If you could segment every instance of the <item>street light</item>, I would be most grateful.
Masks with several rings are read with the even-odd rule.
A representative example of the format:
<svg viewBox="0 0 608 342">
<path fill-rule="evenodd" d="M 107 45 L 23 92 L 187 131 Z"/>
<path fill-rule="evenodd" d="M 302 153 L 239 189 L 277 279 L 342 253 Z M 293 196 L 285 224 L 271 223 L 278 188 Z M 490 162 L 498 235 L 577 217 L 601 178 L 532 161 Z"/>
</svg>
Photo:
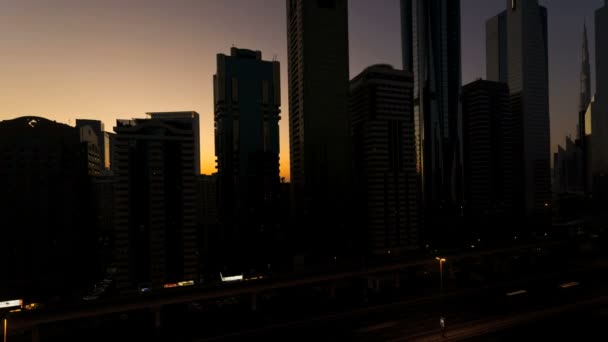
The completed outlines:
<svg viewBox="0 0 608 342">
<path fill-rule="evenodd" d="M 442 293 L 443 289 L 443 263 L 447 261 L 445 260 L 447 259 L 443 258 L 436 257 L 436 260 L 439 261 L 440 277 L 440 293 Z"/>
</svg>

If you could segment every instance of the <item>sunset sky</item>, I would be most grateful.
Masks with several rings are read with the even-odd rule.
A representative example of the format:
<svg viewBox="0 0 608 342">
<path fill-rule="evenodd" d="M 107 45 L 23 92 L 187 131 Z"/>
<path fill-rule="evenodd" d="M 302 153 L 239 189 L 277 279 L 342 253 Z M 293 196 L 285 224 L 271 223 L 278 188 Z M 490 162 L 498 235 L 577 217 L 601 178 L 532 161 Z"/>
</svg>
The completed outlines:
<svg viewBox="0 0 608 342">
<path fill-rule="evenodd" d="M 213 100 L 212 77 L 216 70 L 216 53 L 229 53 L 231 45 L 262 51 L 264 59 L 272 60 L 275 55 L 282 67 L 281 174 L 288 177 L 289 169 L 287 68 L 285 0 L 14 0 L 0 0 L 0 121 L 26 115 L 42 116 L 56 121 L 74 124 L 76 118 L 102 119 L 110 132 L 117 118 L 144 117 L 144 112 L 193 110 L 201 114 L 201 131 L 202 173 L 212 173 L 215 169 L 213 142 Z M 574 135 L 577 119 L 581 37 L 583 22 L 587 22 L 593 64 L 593 11 L 603 5 L 603 0 L 544 0 L 549 12 L 549 34 L 552 149 L 568 134 Z M 369 64 L 388 63 L 401 68 L 399 0 L 350 0 L 349 12 L 350 52 L 350 70 L 352 78 Z M 485 76 L 485 21 L 506 7 L 507 0 L 462 0 L 462 22 L 463 84 Z"/>
</svg>

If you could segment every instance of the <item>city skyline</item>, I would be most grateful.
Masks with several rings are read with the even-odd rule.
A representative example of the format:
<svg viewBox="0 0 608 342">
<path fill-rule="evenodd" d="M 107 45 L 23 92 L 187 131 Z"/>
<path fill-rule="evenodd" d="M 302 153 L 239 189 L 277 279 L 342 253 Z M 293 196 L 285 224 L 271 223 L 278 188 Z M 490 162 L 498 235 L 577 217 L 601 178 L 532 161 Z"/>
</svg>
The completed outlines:
<svg viewBox="0 0 608 342">
<path fill-rule="evenodd" d="M 287 75 L 287 46 L 285 34 L 285 2 L 280 0 L 257 3 L 236 0 L 216 2 L 179 1 L 170 3 L 162 1 L 131 2 L 108 1 L 102 6 L 94 2 L 79 2 L 66 0 L 53 2 L 53 7 L 44 2 L 2 3 L 0 34 L 5 42 L 0 61 L 5 86 L 0 96 L 0 121 L 28 115 L 40 116 L 74 125 L 77 118 L 101 119 L 110 132 L 117 118 L 142 117 L 149 111 L 193 110 L 201 113 L 201 171 L 208 174 L 216 171 L 213 149 L 213 97 L 211 77 L 214 72 L 216 53 L 227 53 L 232 45 L 262 51 L 270 60 L 274 55 L 281 64 L 281 74 Z M 551 151 L 555 150 L 564 135 L 575 135 L 582 24 L 587 23 L 590 42 L 594 42 L 593 13 L 604 4 L 602 0 L 585 1 L 584 5 L 559 0 L 539 2 L 548 7 L 549 27 L 550 108 L 552 131 Z M 351 0 L 349 4 L 350 72 L 351 78 L 369 65 L 386 62 L 397 68 L 401 67 L 399 0 L 383 1 L 382 5 L 362 0 Z M 504 0 L 482 1 L 462 0 L 462 78 L 463 84 L 485 76 L 484 21 L 504 8 Z M 281 160 L 281 176 L 289 178 L 289 151 L 287 81 L 285 76 L 282 81 Z M 226 24 L 224 18 L 229 15 L 242 24 L 237 28 Z M 245 15 L 263 4 L 266 11 L 253 16 Z M 590 43 L 591 62 L 594 66 L 594 44 Z M 592 67 L 593 89 L 596 71 Z M 160 44 L 167 48 L 158 50 Z"/>
<path fill-rule="evenodd" d="M 5 264 L 0 277 L 0 337 L 14 341 L 84 341 L 319 340 L 515 340 L 519 339 L 592 340 L 598 335 L 608 297 L 608 171 L 608 0 L 125 0 L 0 0 L 0 72 L 3 81 L 0 96 L 0 215 L 5 223 L 0 240 L 0 258 Z"/>
</svg>

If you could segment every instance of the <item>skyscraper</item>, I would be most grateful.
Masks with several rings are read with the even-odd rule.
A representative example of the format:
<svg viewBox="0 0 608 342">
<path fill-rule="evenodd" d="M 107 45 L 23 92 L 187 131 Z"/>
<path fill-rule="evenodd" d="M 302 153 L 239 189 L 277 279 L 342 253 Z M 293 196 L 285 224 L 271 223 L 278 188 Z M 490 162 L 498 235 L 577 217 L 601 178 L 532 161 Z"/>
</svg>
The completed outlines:
<svg viewBox="0 0 608 342">
<path fill-rule="evenodd" d="M 592 136 L 593 152 L 592 150 L 594 180 L 600 174 L 608 174 L 608 42 L 606 41 L 608 38 L 608 0 L 604 6 L 595 12 L 595 29 L 596 71 L 596 89 L 595 102 L 593 110 L 593 131 Z"/>
<path fill-rule="evenodd" d="M 196 135 L 194 122 L 198 122 L 198 113 L 190 112 L 188 121 L 181 112 L 174 119 L 167 113 L 149 113 L 150 119 L 117 120 L 113 144 L 114 200 L 114 263 L 117 286 L 122 291 L 134 290 L 137 286 L 158 287 L 167 282 L 198 279 L 197 212 L 195 161 L 198 141 Z"/>
<path fill-rule="evenodd" d="M 97 136 L 97 144 L 99 151 L 101 162 L 101 169 L 108 169 L 110 166 L 110 152 L 109 133 L 104 130 L 104 123 L 98 120 L 80 119 L 76 119 L 76 127 L 81 128 L 87 126 L 89 126 Z"/>
<path fill-rule="evenodd" d="M 464 86 L 462 103 L 463 107 L 463 145 L 465 210 L 472 228 L 484 228 L 484 231 L 477 231 L 478 234 L 487 236 L 496 233 L 487 228 L 491 222 L 494 230 L 499 221 L 512 212 L 513 149 L 511 136 L 513 121 L 509 105 L 509 87 L 504 83 L 482 80 L 478 80 Z"/>
<path fill-rule="evenodd" d="M 420 177 L 425 216 L 425 229 L 431 237 L 447 236 L 445 229 L 454 227 L 453 220 L 448 219 L 452 224 L 437 220 L 460 214 L 462 202 L 461 135 L 461 106 L 460 102 L 461 78 L 460 0 L 401 0 L 401 9 L 403 68 L 414 73 L 414 106 L 417 162 L 417 166 Z"/>
<path fill-rule="evenodd" d="M 591 154 L 591 165 L 592 191 L 595 199 L 603 206 L 608 202 L 608 61 L 608 43 L 606 40 L 608 36 L 608 0 L 605 0 L 603 7 L 596 10 L 595 15 L 596 86 L 595 102 L 592 109 L 592 119 Z"/>
<path fill-rule="evenodd" d="M 585 117 L 588 113 L 591 115 L 591 94 L 591 79 L 586 25 L 584 25 L 581 58 L 578 119 L 576 139 L 573 140 L 570 136 L 566 137 L 566 141 L 565 148 L 558 145 L 558 151 L 554 154 L 553 181 L 553 192 L 557 194 L 574 193 L 583 193 L 590 190 L 589 184 L 588 163 L 590 156 L 589 146 L 591 140 L 586 136 L 587 129 L 586 125 L 589 120 Z"/>
<path fill-rule="evenodd" d="M 558 150 L 554 155 L 554 179 L 553 190 L 556 194 L 571 193 L 581 193 L 584 191 L 583 174 L 583 165 L 582 150 L 571 137 L 566 137 L 565 148 L 558 144 Z"/>
<path fill-rule="evenodd" d="M 199 113 L 192 111 L 180 111 L 176 112 L 162 112 L 146 113 L 152 119 L 158 119 L 165 122 L 173 122 L 179 124 L 184 124 L 191 127 L 192 133 L 192 140 L 194 157 L 193 170 L 195 175 L 200 175 L 200 126 Z"/>
<path fill-rule="evenodd" d="M 291 182 L 293 186 L 296 213 L 301 224 L 299 240 L 305 250 L 334 255 L 349 239 L 346 221 L 349 217 L 347 207 L 349 184 L 351 180 L 350 133 L 348 111 L 349 61 L 348 54 L 348 19 L 347 0 L 287 0 L 287 21 L 289 100 Z"/>
<path fill-rule="evenodd" d="M 75 290 L 83 290 L 98 274 L 94 274 L 96 242 L 93 208 L 94 196 L 90 191 L 89 162 L 89 146 L 97 142 L 81 141 L 79 129 L 39 117 L 21 117 L 11 120 L 0 121 L 0 214 L 2 221 L 2 236 L 0 240 L 0 257 L 4 264 L 0 284 L 0 293 L 7 297 L 41 299 L 47 299 L 53 296 L 73 295 Z"/>
<path fill-rule="evenodd" d="M 595 12 L 595 31 L 596 65 L 596 95 L 600 97 L 603 101 L 608 95 L 603 93 L 608 92 L 608 62 L 606 62 L 608 55 L 608 43 L 605 38 L 608 34 L 608 0 L 604 0 L 604 6 Z M 603 104 L 604 106 L 608 106 L 608 105 Z"/>
<path fill-rule="evenodd" d="M 581 113 L 579 120 L 578 138 L 584 137 L 585 127 L 584 113 L 585 113 L 591 101 L 592 96 L 591 83 L 591 73 L 589 57 L 589 52 L 587 36 L 587 30 L 586 25 L 584 25 L 583 36 L 583 41 L 581 57 L 580 86 L 579 113 Z"/>
<path fill-rule="evenodd" d="M 217 54 L 217 72 L 214 76 L 215 121 L 215 150 L 217 161 L 219 184 L 219 209 L 223 232 L 222 237 L 223 250 L 227 253 L 222 259 L 236 267 L 248 265 L 254 262 L 271 248 L 272 235 L 278 228 L 279 163 L 279 127 L 281 98 L 280 93 L 280 64 L 276 61 L 263 61 L 261 52 L 232 47 L 230 56 Z"/>
<path fill-rule="evenodd" d="M 411 72 L 393 69 L 390 65 L 375 65 L 367 68 L 351 81 L 350 113 L 353 128 L 355 176 L 363 198 L 363 207 L 366 231 L 364 236 L 369 250 L 372 254 L 398 254 L 418 247 L 418 225 L 417 184 L 413 108 L 413 84 Z"/>
<path fill-rule="evenodd" d="M 198 211 L 199 225 L 201 232 L 199 238 L 200 260 L 201 268 L 205 274 L 212 274 L 217 275 L 218 270 L 212 268 L 220 263 L 216 258 L 218 258 L 223 246 L 216 242 L 220 241 L 219 234 L 218 195 L 218 188 L 217 173 L 210 175 L 200 175 L 197 180 L 198 192 Z"/>
<path fill-rule="evenodd" d="M 547 218 L 551 200 L 550 153 L 549 101 L 548 70 L 547 11 L 534 0 L 508 0 L 507 10 L 488 20 L 486 24 L 487 54 L 487 76 L 489 80 L 507 82 L 510 90 L 511 109 L 516 120 L 513 135 L 521 160 L 513 163 L 523 166 L 514 174 L 516 192 L 513 203 L 522 203 L 521 213 L 529 217 Z"/>
<path fill-rule="evenodd" d="M 590 155 L 589 148 L 589 143 L 585 133 L 586 131 L 586 122 L 585 115 L 592 99 L 591 80 L 591 71 L 589 57 L 589 52 L 587 36 L 587 30 L 586 25 L 584 25 L 581 64 L 580 85 L 579 116 L 576 143 L 580 156 L 579 160 L 580 164 L 576 168 L 580 170 L 580 178 L 579 180 L 583 191 L 587 191 L 591 190 L 586 186 L 589 182 L 588 177 L 588 167 Z"/>
</svg>

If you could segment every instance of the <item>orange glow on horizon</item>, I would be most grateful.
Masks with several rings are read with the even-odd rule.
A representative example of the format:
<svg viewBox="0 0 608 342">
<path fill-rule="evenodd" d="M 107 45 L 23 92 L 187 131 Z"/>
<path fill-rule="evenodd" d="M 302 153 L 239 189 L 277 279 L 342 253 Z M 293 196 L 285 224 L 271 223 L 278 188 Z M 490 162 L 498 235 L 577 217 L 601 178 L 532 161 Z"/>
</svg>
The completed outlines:
<svg viewBox="0 0 608 342">
<path fill-rule="evenodd" d="M 217 172 L 217 168 L 215 166 L 215 157 L 208 159 L 203 159 L 201 155 L 201 174 L 208 175 L 213 174 Z M 281 163 L 279 172 L 281 177 L 284 177 L 286 182 L 289 182 L 289 159 L 285 160 L 282 158 L 285 156 L 281 156 Z"/>
</svg>

